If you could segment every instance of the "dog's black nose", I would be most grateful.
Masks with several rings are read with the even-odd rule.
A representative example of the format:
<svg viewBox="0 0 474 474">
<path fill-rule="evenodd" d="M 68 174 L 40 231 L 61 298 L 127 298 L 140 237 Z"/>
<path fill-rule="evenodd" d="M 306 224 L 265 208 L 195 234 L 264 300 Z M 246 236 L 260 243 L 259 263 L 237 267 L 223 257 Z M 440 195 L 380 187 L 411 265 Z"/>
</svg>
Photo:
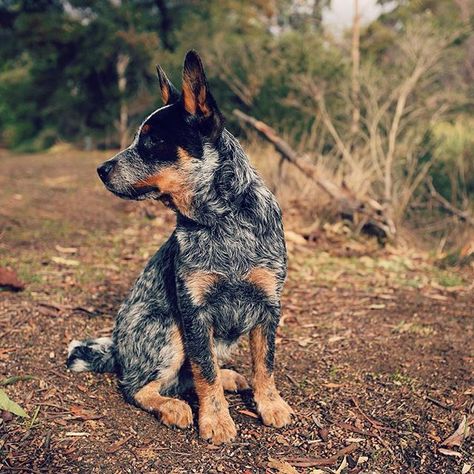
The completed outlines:
<svg viewBox="0 0 474 474">
<path fill-rule="evenodd" d="M 113 167 L 112 163 L 107 161 L 98 167 L 97 170 L 98 174 L 100 178 L 104 183 L 106 182 L 111 171 Z"/>
</svg>

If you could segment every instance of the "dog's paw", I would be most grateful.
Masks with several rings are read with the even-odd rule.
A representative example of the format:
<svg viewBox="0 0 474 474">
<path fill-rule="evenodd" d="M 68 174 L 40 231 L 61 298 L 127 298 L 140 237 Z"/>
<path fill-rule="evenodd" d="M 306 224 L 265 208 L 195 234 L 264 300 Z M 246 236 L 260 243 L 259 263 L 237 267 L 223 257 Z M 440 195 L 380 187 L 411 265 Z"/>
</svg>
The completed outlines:
<svg viewBox="0 0 474 474">
<path fill-rule="evenodd" d="M 257 408 L 265 425 L 277 428 L 281 428 L 291 423 L 294 412 L 290 406 L 285 402 L 278 393 L 274 397 L 257 400 Z"/>
<path fill-rule="evenodd" d="M 161 404 L 159 408 L 159 412 L 162 423 L 168 426 L 175 426 L 183 429 L 191 426 L 193 422 L 192 412 L 190 406 L 184 401 L 177 399 L 170 399 Z"/>
<path fill-rule="evenodd" d="M 236 426 L 227 409 L 220 412 L 211 414 L 204 414 L 200 418 L 199 425 L 200 435 L 203 439 L 210 440 L 213 444 L 217 445 L 230 442 L 236 437 L 237 433 Z"/>
<path fill-rule="evenodd" d="M 249 385 L 245 377 L 233 370 L 227 369 L 221 369 L 220 371 L 221 375 L 222 383 L 224 390 L 228 391 L 232 391 L 234 392 L 249 389 Z"/>
</svg>

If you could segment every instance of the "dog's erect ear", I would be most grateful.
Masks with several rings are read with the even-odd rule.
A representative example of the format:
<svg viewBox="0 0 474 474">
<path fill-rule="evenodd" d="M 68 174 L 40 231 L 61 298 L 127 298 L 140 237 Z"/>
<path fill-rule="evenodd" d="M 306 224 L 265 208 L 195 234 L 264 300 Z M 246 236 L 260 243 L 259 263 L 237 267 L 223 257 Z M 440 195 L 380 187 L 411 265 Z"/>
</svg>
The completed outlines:
<svg viewBox="0 0 474 474">
<path fill-rule="evenodd" d="M 183 71 L 182 99 L 184 108 L 189 114 L 198 118 L 203 133 L 211 138 L 215 138 L 222 131 L 223 125 L 223 118 L 212 95 L 211 95 L 201 59 L 195 50 L 191 50 L 186 54 Z"/>
<path fill-rule="evenodd" d="M 180 95 L 178 91 L 169 80 L 161 66 L 157 65 L 156 68 L 160 86 L 161 94 L 164 105 L 168 105 L 174 103 L 178 101 L 180 97 Z"/>
</svg>

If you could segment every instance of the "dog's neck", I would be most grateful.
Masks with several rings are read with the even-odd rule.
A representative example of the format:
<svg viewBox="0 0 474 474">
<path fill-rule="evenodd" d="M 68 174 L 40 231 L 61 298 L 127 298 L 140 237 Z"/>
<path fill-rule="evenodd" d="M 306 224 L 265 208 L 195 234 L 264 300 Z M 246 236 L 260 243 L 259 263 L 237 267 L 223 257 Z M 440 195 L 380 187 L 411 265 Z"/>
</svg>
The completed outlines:
<svg viewBox="0 0 474 474">
<path fill-rule="evenodd" d="M 190 186 L 192 187 L 192 204 L 188 212 L 184 213 L 177 210 L 179 222 L 191 221 L 204 226 L 215 226 L 226 216 L 232 213 L 236 206 L 240 206 L 240 198 L 246 191 L 252 183 L 261 182 L 257 174 L 250 164 L 248 158 L 235 137 L 225 129 L 214 145 L 206 144 L 204 148 L 204 159 L 193 169 Z"/>
</svg>

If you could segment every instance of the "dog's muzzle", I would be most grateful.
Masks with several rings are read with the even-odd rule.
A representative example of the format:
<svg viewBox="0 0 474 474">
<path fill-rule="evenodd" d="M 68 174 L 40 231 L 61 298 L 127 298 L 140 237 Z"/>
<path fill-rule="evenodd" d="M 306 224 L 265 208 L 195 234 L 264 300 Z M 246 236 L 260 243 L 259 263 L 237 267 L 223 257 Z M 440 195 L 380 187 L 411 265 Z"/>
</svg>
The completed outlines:
<svg viewBox="0 0 474 474">
<path fill-rule="evenodd" d="M 155 186 L 137 186 L 128 182 L 121 175 L 124 170 L 121 170 L 117 158 L 113 158 L 101 164 L 97 169 L 97 173 L 107 189 L 120 198 L 130 200 L 157 199 L 161 199 L 161 191 Z"/>
</svg>

